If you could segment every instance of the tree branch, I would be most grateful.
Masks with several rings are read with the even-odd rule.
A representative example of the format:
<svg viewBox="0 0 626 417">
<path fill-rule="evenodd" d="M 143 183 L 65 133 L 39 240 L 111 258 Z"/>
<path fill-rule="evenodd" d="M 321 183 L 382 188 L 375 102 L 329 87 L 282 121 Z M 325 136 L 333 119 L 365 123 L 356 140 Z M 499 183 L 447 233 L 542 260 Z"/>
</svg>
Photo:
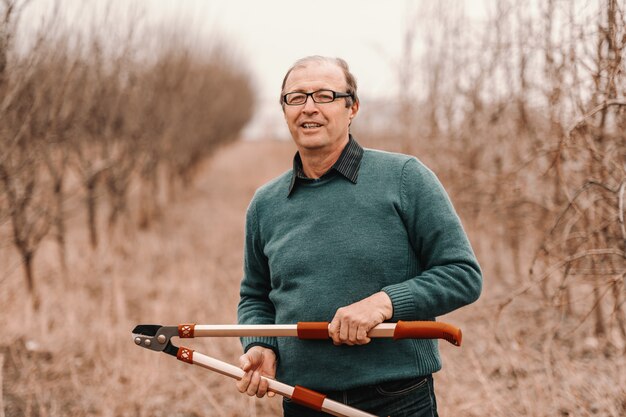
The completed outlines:
<svg viewBox="0 0 626 417">
<path fill-rule="evenodd" d="M 567 137 L 570 138 L 573 131 L 577 129 L 586 123 L 586 121 L 597 113 L 611 106 L 626 106 L 626 101 L 618 99 L 612 99 L 603 102 L 582 116 L 567 132 Z"/>
</svg>

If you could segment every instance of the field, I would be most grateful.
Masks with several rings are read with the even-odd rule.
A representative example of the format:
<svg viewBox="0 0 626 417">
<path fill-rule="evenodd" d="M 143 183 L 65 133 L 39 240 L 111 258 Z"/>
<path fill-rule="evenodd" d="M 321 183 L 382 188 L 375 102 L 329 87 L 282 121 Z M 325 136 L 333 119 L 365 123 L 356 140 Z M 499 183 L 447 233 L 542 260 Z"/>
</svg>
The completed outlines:
<svg viewBox="0 0 626 417">
<path fill-rule="evenodd" d="M 238 393 L 233 380 L 136 347 L 130 333 L 135 324 L 235 323 L 241 275 L 245 210 L 256 188 L 290 167 L 294 145 L 277 139 L 283 120 L 274 97 L 269 108 L 253 56 L 268 64 L 272 58 L 253 47 L 248 55 L 225 33 L 200 34 L 200 27 L 166 20 L 152 24 L 140 9 L 152 2 L 81 2 L 76 15 L 60 1 L 0 0 L 0 330 L 0 417 L 113 416 L 279 416 L 280 400 L 249 398 Z M 439 176 L 458 211 L 484 272 L 484 290 L 479 301 L 440 319 L 463 328 L 463 347 L 440 343 L 445 368 L 434 377 L 441 416 L 626 416 L 626 0 L 529 1 L 495 0 L 472 2 L 407 2 L 394 56 L 382 50 L 367 55 L 367 61 L 384 59 L 397 77 L 380 95 L 359 80 L 360 111 L 350 130 L 364 146 L 416 155 Z M 194 349 L 234 364 L 242 352 L 238 339 L 191 340 Z M 378 24 L 340 25 L 333 19 L 321 19 L 331 33 L 355 33 L 354 26 L 380 34 Z M 222 17 L 217 9 L 208 17 L 195 12 L 193 21 L 203 26 Z M 287 58 L 282 35 L 280 40 L 261 39 Z M 283 6 L 267 6 L 267 15 L 283 20 Z M 358 80 L 358 64 L 345 55 Z M 244 24 L 245 39 L 257 39 Z M 254 16 L 267 26 L 279 26 Z"/>
<path fill-rule="evenodd" d="M 69 220 L 68 274 L 60 273 L 54 243 L 45 240 L 35 264 L 42 300 L 40 311 L 34 314 L 27 299 L 17 254 L 5 246 L 0 253 L 0 300 L 1 354 L 2 409 L 5 417 L 32 416 L 279 416 L 280 400 L 249 398 L 238 393 L 232 380 L 196 367 L 190 367 L 168 356 L 137 348 L 129 335 L 135 323 L 179 324 L 186 321 L 207 324 L 235 323 L 242 264 L 244 212 L 256 187 L 290 167 L 293 145 L 285 142 L 240 142 L 221 148 L 212 160 L 204 165 L 194 185 L 169 204 L 160 222 L 146 232 L 130 225 L 116 230 L 111 238 L 92 252 L 80 212 Z M 494 319 L 500 303 L 510 290 L 493 271 L 494 244 L 480 231 L 465 226 L 485 271 L 484 294 L 478 302 L 441 319 L 459 325 L 464 331 L 464 343 L 460 349 L 441 342 L 445 368 L 434 377 L 441 416 L 617 416 L 626 414 L 626 361 L 623 354 L 607 351 L 593 338 L 571 341 L 578 349 L 564 349 L 564 340 L 541 340 L 544 333 L 521 302 L 506 310 L 497 326 Z M 188 344 L 202 353 L 236 364 L 242 350 L 237 339 L 197 339 Z"/>
</svg>

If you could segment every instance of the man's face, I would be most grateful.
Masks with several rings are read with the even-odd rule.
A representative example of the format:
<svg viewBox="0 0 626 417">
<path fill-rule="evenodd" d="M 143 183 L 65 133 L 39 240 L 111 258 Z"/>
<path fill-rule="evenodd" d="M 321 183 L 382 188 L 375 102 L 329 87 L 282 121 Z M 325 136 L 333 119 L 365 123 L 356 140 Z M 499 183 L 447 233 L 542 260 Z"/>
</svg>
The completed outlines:
<svg viewBox="0 0 626 417">
<path fill-rule="evenodd" d="M 346 107 L 346 98 L 338 98 L 334 101 L 329 103 L 316 103 L 309 96 L 305 104 L 293 106 L 284 105 L 284 116 L 291 134 L 299 150 L 318 151 L 329 151 L 341 146 L 347 141 L 350 121 L 358 113 L 358 103 L 354 103 L 351 107 Z M 286 81 L 284 93 L 295 92 L 311 93 L 318 90 L 325 89 L 343 93 L 348 92 L 345 77 L 341 68 L 333 64 L 324 62 L 310 62 L 304 67 L 299 67 L 293 70 Z"/>
</svg>

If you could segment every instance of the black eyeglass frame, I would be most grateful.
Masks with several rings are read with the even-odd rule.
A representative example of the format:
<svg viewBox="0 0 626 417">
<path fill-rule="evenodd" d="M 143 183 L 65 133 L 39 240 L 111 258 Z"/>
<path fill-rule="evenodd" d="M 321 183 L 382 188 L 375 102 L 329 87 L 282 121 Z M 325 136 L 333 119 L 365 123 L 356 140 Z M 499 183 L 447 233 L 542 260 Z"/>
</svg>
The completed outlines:
<svg viewBox="0 0 626 417">
<path fill-rule="evenodd" d="M 310 96 L 314 103 L 321 104 L 325 104 L 333 102 L 339 98 L 350 98 L 354 99 L 353 93 L 348 93 L 336 92 L 332 90 L 326 89 L 321 89 L 313 92 L 308 93 L 302 92 L 293 92 L 287 93 L 283 95 L 283 104 L 290 106 L 298 106 L 305 105 Z M 333 99 L 330 101 L 317 101 L 313 95 L 320 92 L 327 92 L 332 93 Z M 306 96 L 305 100 L 301 103 L 293 104 L 289 104 L 287 99 L 289 95 L 293 95 L 294 94 L 304 95 Z"/>
</svg>

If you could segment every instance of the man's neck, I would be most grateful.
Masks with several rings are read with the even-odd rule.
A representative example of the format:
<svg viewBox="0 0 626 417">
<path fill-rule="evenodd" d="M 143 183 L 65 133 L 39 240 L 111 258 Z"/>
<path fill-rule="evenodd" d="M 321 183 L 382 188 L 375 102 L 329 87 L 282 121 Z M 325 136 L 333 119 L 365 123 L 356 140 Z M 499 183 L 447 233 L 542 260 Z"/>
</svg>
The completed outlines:
<svg viewBox="0 0 626 417">
<path fill-rule="evenodd" d="M 300 159 L 301 157 L 303 171 L 308 178 L 316 179 L 328 172 L 339 158 L 343 150 L 350 140 L 347 137 L 341 144 L 329 150 L 313 149 L 315 150 L 305 149 L 299 149 Z"/>
</svg>

